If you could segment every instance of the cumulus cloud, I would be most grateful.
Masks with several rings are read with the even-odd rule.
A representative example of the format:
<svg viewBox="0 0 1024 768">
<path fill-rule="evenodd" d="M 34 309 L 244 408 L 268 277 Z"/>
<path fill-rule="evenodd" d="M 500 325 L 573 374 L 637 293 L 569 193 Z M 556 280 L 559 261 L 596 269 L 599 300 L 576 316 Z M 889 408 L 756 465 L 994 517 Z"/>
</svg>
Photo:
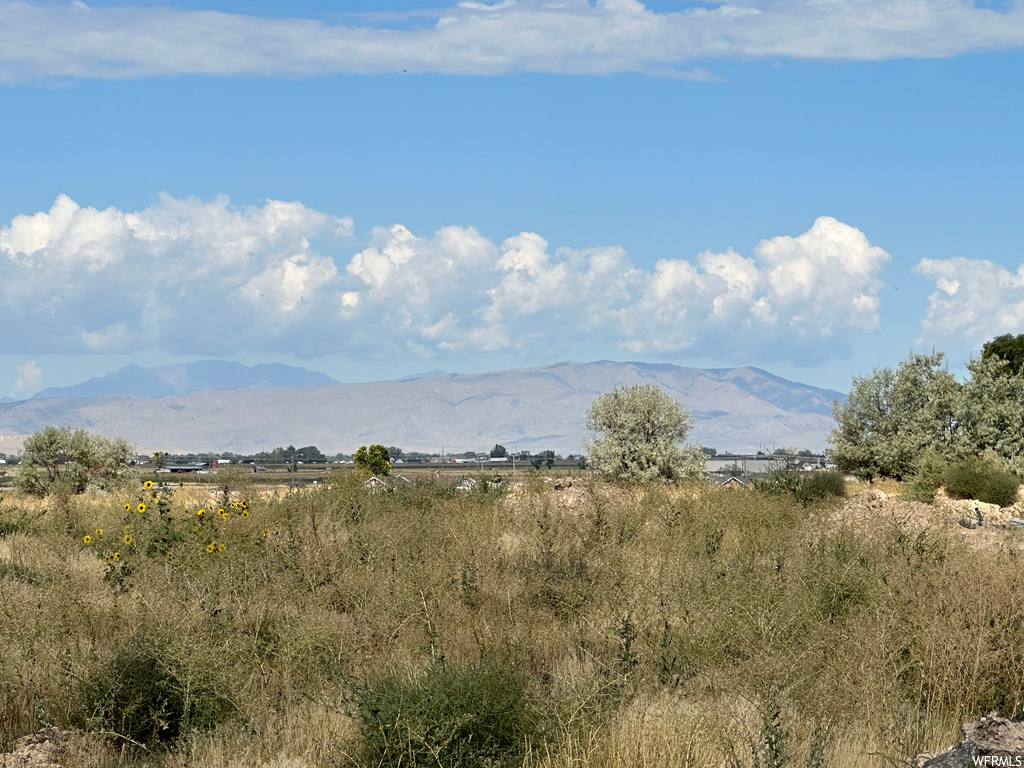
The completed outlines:
<svg viewBox="0 0 1024 768">
<path fill-rule="evenodd" d="M 878 328 L 878 276 L 889 256 L 855 228 L 828 217 L 818 218 L 806 233 L 763 240 L 748 258 L 733 251 L 701 253 L 695 260 L 665 259 L 644 270 L 619 247 L 553 249 L 541 235 L 525 231 L 496 244 L 472 227 L 446 226 L 424 237 L 399 224 L 374 229 L 368 244 L 353 254 L 344 250 L 353 223 L 294 202 L 267 201 L 264 205 L 237 211 L 225 197 L 209 202 L 163 196 L 157 205 L 139 212 L 83 207 L 62 194 L 48 211 L 19 216 L 0 230 L 0 319 L 5 325 L 0 351 L 11 353 L 75 352 L 130 353 L 145 350 L 194 355 L 228 355 L 244 352 L 289 353 L 309 358 L 342 353 L 358 358 L 405 357 L 426 358 L 500 351 L 524 353 L 559 348 L 570 354 L 577 343 L 619 348 L 654 358 L 685 353 L 766 360 L 817 362 L 846 352 L 848 333 Z"/>
<path fill-rule="evenodd" d="M 16 366 L 16 370 L 17 374 L 14 386 L 14 394 L 26 394 L 34 390 L 36 386 L 42 378 L 42 372 L 35 361 L 28 361 Z"/>
<path fill-rule="evenodd" d="M 927 312 L 922 324 L 922 335 L 919 341 L 965 357 L 980 348 L 982 343 L 995 336 L 1007 333 L 1017 334 L 1024 331 L 1024 264 L 1014 272 L 987 260 L 956 257 L 948 259 L 922 259 L 915 268 L 917 272 L 934 281 L 936 289 L 929 295 Z"/>
<path fill-rule="evenodd" d="M 148 348 L 187 354 L 232 354 L 241 347 L 262 348 L 301 347 L 307 340 L 288 335 L 295 329 L 335 310 L 333 298 L 325 288 L 338 278 L 335 262 L 317 252 L 311 242 L 318 238 L 328 243 L 351 236 L 352 220 L 330 216 L 296 203 L 274 201 L 242 211 L 233 209 L 225 197 L 209 202 L 163 196 L 157 205 L 138 213 L 82 207 L 62 194 L 48 211 L 19 216 L 0 230 L 0 312 L 9 329 L 2 347 L 9 352 L 134 352 Z"/>
<path fill-rule="evenodd" d="M 753 0 L 655 13 L 636 0 L 505 0 L 501 2 L 463 2 L 437 12 L 430 24 L 409 24 L 403 14 L 348 15 L 336 23 L 300 18 L 267 18 L 215 11 L 126 6 L 91 8 L 81 1 L 64 6 L 9 0 L 0 0 L 0 79 L 16 81 L 40 77 L 127 78 L 180 74 L 302 76 L 338 73 L 425 72 L 489 74 L 523 71 L 566 73 L 653 72 L 706 80 L 709 73 L 692 65 L 697 60 L 767 58 L 876 60 L 903 57 L 944 57 L 969 52 L 1020 47 L 1024 42 L 1024 6 L 1018 3 L 1002 13 L 956 0 Z"/>
</svg>

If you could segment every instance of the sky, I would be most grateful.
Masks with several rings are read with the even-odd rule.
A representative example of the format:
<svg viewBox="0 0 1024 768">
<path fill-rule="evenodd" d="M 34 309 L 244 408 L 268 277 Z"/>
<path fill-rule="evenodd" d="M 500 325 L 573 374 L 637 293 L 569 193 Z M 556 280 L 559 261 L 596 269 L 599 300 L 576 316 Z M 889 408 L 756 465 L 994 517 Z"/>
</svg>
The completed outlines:
<svg viewBox="0 0 1024 768">
<path fill-rule="evenodd" d="M 788 378 L 841 391 L 877 366 L 897 364 L 912 351 L 942 350 L 956 372 L 994 335 L 1024 332 L 1024 2 L 933 0 L 739 0 L 729 3 L 676 0 L 513 0 L 453 3 L 425 0 L 92 1 L 0 0 L 0 394 L 24 398 L 43 388 L 72 384 L 131 363 L 150 365 L 212 358 L 302 365 L 346 381 L 386 380 L 437 369 L 467 373 L 568 361 L 633 360 L 702 367 L 753 365 Z"/>
</svg>

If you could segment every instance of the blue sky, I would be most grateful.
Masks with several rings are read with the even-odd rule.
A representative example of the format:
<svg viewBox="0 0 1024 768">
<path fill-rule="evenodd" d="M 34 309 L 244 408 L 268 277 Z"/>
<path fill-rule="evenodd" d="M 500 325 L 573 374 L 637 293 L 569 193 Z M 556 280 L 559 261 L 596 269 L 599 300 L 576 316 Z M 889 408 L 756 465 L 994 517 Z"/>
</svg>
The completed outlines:
<svg viewBox="0 0 1024 768">
<path fill-rule="evenodd" d="M 736 3 L 534 0 L 498 3 L 368 2 L 0 2 L 0 392 L 22 397 L 136 362 L 144 365 L 209 358 L 306 365 L 347 381 L 396 377 L 437 368 L 465 372 L 603 358 L 717 367 L 751 364 L 809 383 L 845 390 L 851 377 L 902 360 L 911 349 L 945 351 L 956 369 L 995 334 L 1024 332 L 1024 214 L 1024 99 L 1024 4 L 938 0 L 879 2 L 754 0 Z"/>
</svg>

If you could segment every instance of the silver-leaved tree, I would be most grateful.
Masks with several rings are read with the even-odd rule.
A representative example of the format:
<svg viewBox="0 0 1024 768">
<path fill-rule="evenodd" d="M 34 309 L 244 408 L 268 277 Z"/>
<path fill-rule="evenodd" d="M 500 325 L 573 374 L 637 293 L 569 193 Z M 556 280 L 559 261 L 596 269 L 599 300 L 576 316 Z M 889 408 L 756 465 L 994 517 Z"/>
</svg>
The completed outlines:
<svg viewBox="0 0 1024 768">
<path fill-rule="evenodd" d="M 587 414 L 587 428 L 602 435 L 598 439 L 583 442 L 588 463 L 608 479 L 630 484 L 699 479 L 705 474 L 705 458 L 699 447 L 681 447 L 692 426 L 692 419 L 679 403 L 655 385 L 638 385 L 632 387 L 616 388 L 596 398 Z"/>
</svg>

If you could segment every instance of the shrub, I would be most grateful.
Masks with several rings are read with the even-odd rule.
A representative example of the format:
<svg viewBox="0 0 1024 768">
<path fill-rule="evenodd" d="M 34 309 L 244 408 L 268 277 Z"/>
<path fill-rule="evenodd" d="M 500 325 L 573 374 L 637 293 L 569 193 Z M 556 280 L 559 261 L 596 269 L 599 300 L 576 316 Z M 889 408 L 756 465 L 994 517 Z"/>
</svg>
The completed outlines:
<svg viewBox="0 0 1024 768">
<path fill-rule="evenodd" d="M 172 741 L 190 728 L 209 728 L 225 718 L 233 708 L 227 699 L 202 686 L 185 686 L 171 666 L 163 643 L 138 635 L 108 665 L 83 682 L 81 692 L 89 728 L 98 726 L 138 743 L 148 745 Z"/>
<path fill-rule="evenodd" d="M 527 746 L 538 738 L 540 719 L 528 691 L 526 679 L 516 667 L 487 657 L 478 663 L 456 668 L 440 664 L 431 667 L 423 678 L 413 679 L 400 675 L 385 675 L 356 691 L 356 711 L 364 741 L 367 763 L 377 766 L 438 766 L 475 768 L 482 765 L 498 767 L 521 765 Z"/>
<path fill-rule="evenodd" d="M 25 439 L 23 457 L 18 466 L 15 485 L 27 493 L 39 496 L 82 493 L 90 485 L 108 489 L 124 485 L 131 475 L 130 464 L 135 454 L 129 443 L 122 439 L 112 440 L 89 434 L 85 430 L 49 426 Z"/>
<path fill-rule="evenodd" d="M 765 474 L 763 478 L 754 478 L 753 483 L 754 489 L 762 493 L 779 496 L 791 495 L 795 496 L 800 486 L 800 479 L 798 475 L 787 468 L 781 467 Z"/>
<path fill-rule="evenodd" d="M 917 461 L 914 475 L 902 494 L 906 499 L 928 503 L 933 503 L 936 490 L 946 482 L 946 477 L 949 471 L 949 462 L 933 449 L 929 448 L 924 451 Z"/>
<path fill-rule="evenodd" d="M 830 498 L 842 498 L 846 496 L 846 488 L 844 476 L 838 471 L 816 472 L 804 478 L 787 468 L 783 467 L 766 474 L 763 478 L 754 479 L 754 489 L 768 495 L 791 497 L 806 505 L 819 500 Z"/>
<path fill-rule="evenodd" d="M 815 472 L 809 476 L 802 479 L 796 489 L 795 496 L 798 500 L 805 504 L 815 501 L 830 498 L 842 498 L 846 496 L 846 485 L 844 476 L 838 471 L 826 471 L 824 472 Z"/>
<path fill-rule="evenodd" d="M 1017 490 L 1020 484 L 1020 478 L 1004 470 L 995 468 L 977 459 L 962 462 L 949 468 L 946 479 L 946 489 L 951 497 L 963 499 L 974 499 L 988 503 L 997 504 L 1002 507 L 1011 505 L 1017 500 Z"/>
</svg>

